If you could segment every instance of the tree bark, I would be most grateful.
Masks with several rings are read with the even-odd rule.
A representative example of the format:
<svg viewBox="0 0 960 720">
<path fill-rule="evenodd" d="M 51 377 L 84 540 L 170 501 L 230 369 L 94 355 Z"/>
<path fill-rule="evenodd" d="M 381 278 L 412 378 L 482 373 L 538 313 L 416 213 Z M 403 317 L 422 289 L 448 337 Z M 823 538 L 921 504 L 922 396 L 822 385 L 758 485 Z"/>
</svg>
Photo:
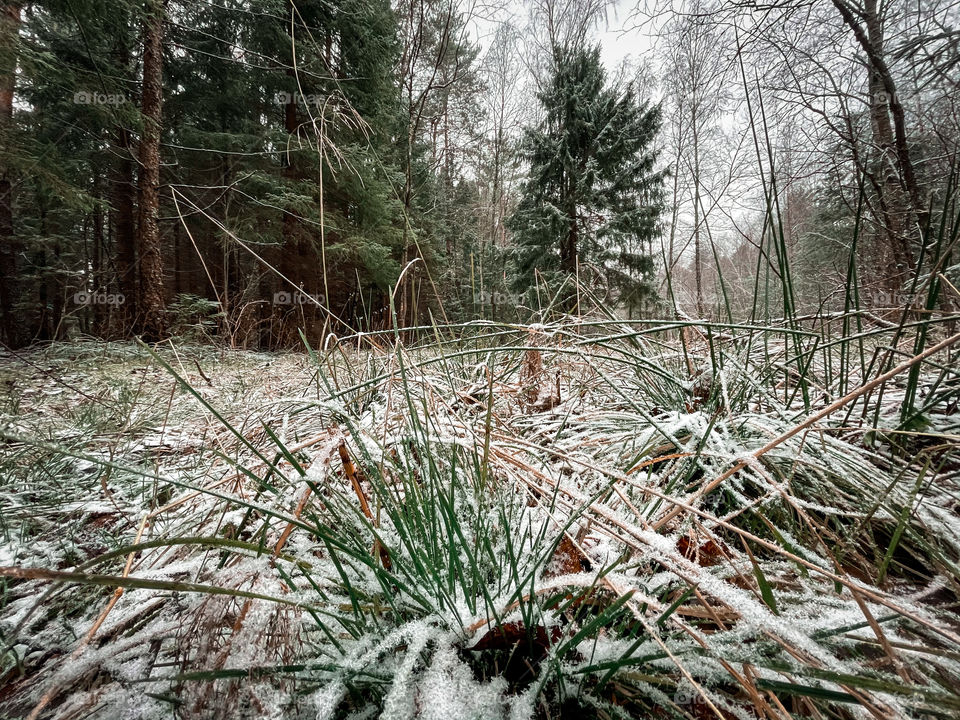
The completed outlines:
<svg viewBox="0 0 960 720">
<path fill-rule="evenodd" d="M 101 175 L 95 175 L 93 182 L 93 192 L 95 204 L 89 219 L 89 234 L 87 221 L 84 222 L 84 244 L 87 249 L 86 259 L 90 264 L 90 278 L 89 285 L 96 290 L 108 287 L 104 271 L 104 203 L 102 181 Z M 93 308 L 92 332 L 101 336 L 107 333 L 109 313 L 107 308 L 96 303 Z M 91 328 L 84 328 L 84 332 L 90 332 Z M 86 242 L 89 235 L 89 243 Z"/>
<path fill-rule="evenodd" d="M 139 212 L 138 223 L 140 332 L 146 341 L 155 342 L 166 337 L 165 298 L 162 247 L 158 221 L 159 206 L 160 146 L 162 123 L 162 74 L 163 68 L 162 51 L 166 0 L 148 0 L 143 27 L 143 76 L 141 109 L 143 117 L 143 128 L 139 150 L 140 175 L 139 180 Z"/>
<path fill-rule="evenodd" d="M 704 299 L 702 277 L 702 257 L 700 227 L 701 221 L 700 217 L 701 187 L 699 143 L 698 122 L 698 105 L 694 101 L 691 111 L 693 145 L 694 221 L 694 245 L 695 253 L 694 262 L 695 268 L 696 301 L 698 318 L 703 319 L 705 315 Z"/>
<path fill-rule="evenodd" d="M 915 262 L 906 231 L 907 222 L 902 222 L 903 232 L 897 232 L 897 205 L 909 207 L 900 212 L 907 216 L 912 215 L 921 233 L 925 233 L 928 219 L 909 150 L 904 110 L 899 98 L 896 85 L 884 55 L 883 42 L 883 31 L 876 0 L 864 0 L 862 12 L 853 10 L 846 0 L 831 0 L 866 55 L 870 74 L 871 110 L 871 122 L 877 143 L 883 152 L 892 154 L 896 158 L 897 172 L 891 181 L 888 173 L 881 179 L 880 186 L 895 197 L 886 200 L 892 216 L 888 225 L 891 237 L 891 250 L 896 262 L 901 265 L 899 275 L 915 269 Z M 897 195 L 905 192 L 909 202 L 897 202 Z M 858 14 L 864 18 L 865 28 L 857 21 Z M 892 133 L 890 127 L 890 116 L 893 120 Z"/>
<path fill-rule="evenodd" d="M 133 329 L 137 315 L 138 299 L 136 249 L 137 242 L 135 217 L 134 164 L 131 154 L 131 142 L 129 130 L 120 127 L 116 133 L 115 140 L 118 156 L 111 170 L 111 184 L 110 188 L 112 211 L 111 216 L 116 263 L 116 274 L 120 291 L 124 296 L 124 303 L 119 309 L 121 328 L 124 335 Z"/>
<path fill-rule="evenodd" d="M 126 335 L 132 331 L 136 323 L 138 299 L 136 249 L 137 241 L 135 215 L 135 189 L 134 174 L 135 168 L 130 130 L 118 125 L 114 132 L 115 159 L 110 168 L 109 199 L 111 206 L 110 220 L 112 228 L 116 278 L 120 292 L 124 297 L 124 302 L 117 310 L 117 323 L 122 334 Z M 118 68 L 126 69 L 129 64 L 129 49 L 126 42 L 125 26 L 118 29 L 117 40 L 114 49 L 114 59 Z"/>
<path fill-rule="evenodd" d="M 871 127 L 875 144 L 880 151 L 877 164 L 878 184 L 882 194 L 880 204 L 883 209 L 883 219 L 889 245 L 896 271 L 886 282 L 895 291 L 906 278 L 907 272 L 915 267 L 909 244 L 909 203 L 901 186 L 896 166 L 897 151 L 888 106 L 888 100 L 883 79 L 871 61 L 869 71 L 869 82 Z M 865 0 L 864 4 L 867 35 L 878 56 L 884 56 L 884 28 L 877 13 L 876 0 Z"/>
<path fill-rule="evenodd" d="M 304 274 L 304 229 L 298 217 L 294 212 L 284 211 L 282 225 L 282 245 L 279 252 L 278 269 L 283 278 L 277 278 L 274 292 L 286 293 L 293 299 L 297 289 L 291 287 L 290 282 L 294 283 L 298 288 L 302 287 Z M 297 139 L 301 132 L 298 108 L 299 92 L 297 87 L 284 107 L 284 124 L 288 137 L 288 152 L 285 156 L 282 174 L 293 186 L 301 176 L 293 158 L 292 151 L 298 147 Z M 277 341 L 280 346 L 295 344 L 297 340 L 296 328 L 299 315 L 299 307 L 292 305 L 280 305 L 272 309 L 278 318 L 277 329 Z M 285 73 L 292 80 L 296 75 L 292 68 Z"/>
<path fill-rule="evenodd" d="M 13 313 L 14 299 L 13 285 L 16 281 L 17 248 L 13 220 L 13 194 L 12 171 L 7 165 L 4 155 L 9 152 L 9 139 L 12 128 L 16 62 L 15 50 L 21 15 L 21 2 L 4 2 L 0 16 L 0 47 L 11 54 L 4 57 L 4 63 L 0 70 L 0 328 L 5 343 L 14 347 L 20 344 L 20 333 Z"/>
</svg>

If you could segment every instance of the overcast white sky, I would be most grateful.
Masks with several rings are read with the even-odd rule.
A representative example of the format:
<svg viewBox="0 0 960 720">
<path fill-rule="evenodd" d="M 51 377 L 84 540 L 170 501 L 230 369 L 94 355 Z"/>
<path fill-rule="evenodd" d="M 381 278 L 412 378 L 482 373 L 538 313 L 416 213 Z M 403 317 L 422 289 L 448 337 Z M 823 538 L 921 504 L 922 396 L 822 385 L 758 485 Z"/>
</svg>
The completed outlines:
<svg viewBox="0 0 960 720">
<path fill-rule="evenodd" d="M 636 29 L 626 29 L 637 23 L 629 18 L 634 6 L 634 2 L 619 2 L 610 9 L 607 22 L 594 32 L 595 39 L 601 44 L 601 56 L 608 70 L 613 71 L 626 59 L 633 61 L 639 61 L 653 50 L 652 40 L 647 33 Z"/>
<path fill-rule="evenodd" d="M 611 71 L 615 71 L 625 59 L 638 60 L 652 49 L 651 38 L 643 31 L 634 29 L 630 30 L 625 29 L 637 24 L 636 19 L 631 19 L 631 15 L 636 5 L 636 0 L 621 0 L 610 5 L 607 18 L 593 33 L 594 40 L 601 44 L 601 55 L 605 65 Z M 479 41 L 482 48 L 485 48 L 498 22 L 508 22 L 522 32 L 527 22 L 528 10 L 523 0 L 513 0 L 506 10 L 496 13 L 496 17 L 480 18 L 481 12 L 477 12 L 472 23 L 474 39 Z"/>
</svg>

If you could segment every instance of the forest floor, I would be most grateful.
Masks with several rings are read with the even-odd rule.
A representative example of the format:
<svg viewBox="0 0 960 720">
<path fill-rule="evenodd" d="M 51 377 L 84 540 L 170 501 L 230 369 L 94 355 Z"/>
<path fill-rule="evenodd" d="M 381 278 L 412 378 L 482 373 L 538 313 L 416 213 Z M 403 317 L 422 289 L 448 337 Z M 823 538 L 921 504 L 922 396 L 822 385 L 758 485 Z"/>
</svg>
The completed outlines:
<svg viewBox="0 0 960 720">
<path fill-rule="evenodd" d="M 914 335 L 895 340 L 901 352 L 882 365 L 890 330 L 832 339 L 823 328 L 799 335 L 772 328 L 658 326 L 573 320 L 549 326 L 476 325 L 417 348 L 353 338 L 318 352 L 266 354 L 169 343 L 154 349 L 127 343 L 73 342 L 0 355 L 0 718 L 487 717 L 953 718 L 960 712 L 960 372 L 945 350 L 928 358 L 914 377 L 906 366 L 883 383 L 869 382 L 914 355 Z M 905 396 L 918 411 L 903 417 Z"/>
</svg>

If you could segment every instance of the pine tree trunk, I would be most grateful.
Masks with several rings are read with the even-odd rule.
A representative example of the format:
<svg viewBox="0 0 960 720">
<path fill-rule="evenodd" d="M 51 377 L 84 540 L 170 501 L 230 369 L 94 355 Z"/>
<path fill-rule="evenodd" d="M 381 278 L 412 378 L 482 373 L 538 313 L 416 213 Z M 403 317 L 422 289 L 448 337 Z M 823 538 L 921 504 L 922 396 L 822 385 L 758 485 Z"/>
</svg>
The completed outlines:
<svg viewBox="0 0 960 720">
<path fill-rule="evenodd" d="M 562 182 L 564 200 L 563 204 L 566 211 L 567 232 L 565 237 L 561 239 L 560 269 L 568 274 L 575 275 L 577 268 L 577 254 L 579 241 L 578 230 L 577 206 L 575 196 L 574 184 L 568 173 Z"/>
<path fill-rule="evenodd" d="M 120 292 L 124 297 L 124 301 L 117 309 L 116 321 L 122 334 L 127 335 L 135 328 L 137 313 L 137 283 L 135 201 L 134 164 L 130 131 L 125 127 L 119 126 L 114 131 L 115 159 L 110 169 L 109 198 L 111 206 L 110 216 L 117 280 Z M 121 28 L 114 49 L 114 60 L 118 68 L 127 69 L 129 62 L 129 50 L 126 43 L 125 28 Z"/>
<path fill-rule="evenodd" d="M 60 271 L 62 264 L 62 246 L 58 239 L 53 244 L 53 270 L 47 280 L 49 289 L 50 307 L 50 338 L 56 341 L 60 336 L 61 324 L 63 317 L 65 289 Z"/>
<path fill-rule="evenodd" d="M 116 136 L 117 157 L 111 170 L 111 185 L 110 189 L 112 210 L 111 216 L 116 263 L 116 270 L 119 288 L 124 297 L 124 302 L 119 309 L 120 328 L 125 335 L 133 329 L 137 315 L 137 293 L 136 233 L 134 192 L 134 165 L 131 153 L 130 133 L 124 128 L 118 128 Z"/>
<path fill-rule="evenodd" d="M 279 253 L 278 268 L 283 278 L 277 278 L 276 288 L 281 294 L 287 293 L 291 299 L 296 290 L 290 283 L 300 286 L 303 273 L 303 263 L 301 243 L 302 227 L 296 214 L 285 210 L 283 217 L 282 230 L 282 246 Z M 293 306 L 287 305 L 274 306 L 274 312 L 278 317 L 278 344 L 287 345 L 296 341 L 296 328 L 297 320 L 291 311 Z M 288 135 L 288 147 L 292 149 L 298 146 L 295 139 L 300 131 L 297 90 L 292 95 L 285 107 L 285 129 Z M 292 185 L 299 177 L 299 173 L 291 155 L 286 155 L 282 174 Z M 294 71 L 290 68 L 286 74 L 291 78 L 295 77 Z"/>
<path fill-rule="evenodd" d="M 158 220 L 159 206 L 160 144 L 162 124 L 162 50 L 165 8 L 165 0 L 148 0 L 143 29 L 143 76 L 141 109 L 144 123 L 139 150 L 140 175 L 139 182 L 139 221 L 138 234 L 140 298 L 140 331 L 146 341 L 155 342 L 166 337 L 165 299 L 162 248 Z"/>
<path fill-rule="evenodd" d="M 53 340 L 53 329 L 50 314 L 50 289 L 45 275 L 48 271 L 48 260 L 45 244 L 37 253 L 34 260 L 34 267 L 38 268 L 40 277 L 36 285 L 38 317 L 36 325 L 32 330 L 33 339 L 41 341 L 48 341 Z M 50 237 L 47 219 L 48 211 L 44 200 L 38 192 L 34 192 L 38 210 L 38 225 L 41 237 Z"/>
<path fill-rule="evenodd" d="M 91 269 L 90 276 L 91 280 L 90 285 L 97 291 L 108 288 L 104 273 L 103 255 L 104 241 L 104 225 L 102 177 L 98 174 L 94 176 L 93 192 L 96 203 L 90 217 L 90 235 L 89 250 L 87 257 Z M 108 329 L 107 320 L 109 316 L 108 308 L 96 303 L 93 308 L 93 333 L 97 335 L 104 335 Z M 85 228 L 84 235 L 86 239 L 87 233 Z"/>
<path fill-rule="evenodd" d="M 0 158 L 0 329 L 5 343 L 14 347 L 20 344 L 20 334 L 17 329 L 18 325 L 13 315 L 14 295 L 13 285 L 16 281 L 17 251 L 13 220 L 13 188 L 11 171 Z M 21 2 L 4 2 L 0 19 L 0 47 L 11 53 L 0 70 L 0 141 L 4 153 L 9 147 L 8 137 L 12 129 L 13 104 L 16 61 L 13 51 L 19 30 Z"/>
</svg>

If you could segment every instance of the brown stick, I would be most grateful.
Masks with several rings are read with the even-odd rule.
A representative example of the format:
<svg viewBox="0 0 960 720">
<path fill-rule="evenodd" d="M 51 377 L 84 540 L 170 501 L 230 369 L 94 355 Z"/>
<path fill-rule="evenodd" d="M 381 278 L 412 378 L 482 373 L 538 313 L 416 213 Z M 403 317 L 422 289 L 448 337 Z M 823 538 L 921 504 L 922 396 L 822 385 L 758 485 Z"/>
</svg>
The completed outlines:
<svg viewBox="0 0 960 720">
<path fill-rule="evenodd" d="M 294 529 L 294 522 L 289 522 L 279 538 L 273 554 L 274 558 L 278 557 L 283 547 Z M 298 521 L 308 501 L 311 494 L 311 487 L 307 486 L 295 510 L 294 516 Z"/>
<path fill-rule="evenodd" d="M 355 466 L 346 448 L 345 443 L 341 443 L 338 449 L 345 473 L 350 481 L 357 496 L 363 513 L 368 519 L 373 520 L 373 516 L 366 497 L 358 480 Z"/>
<path fill-rule="evenodd" d="M 357 471 L 344 442 L 341 442 L 338 449 L 345 473 L 350 481 L 357 496 L 363 513 L 371 522 L 373 526 L 377 524 L 366 497 L 360 484 Z M 392 566 L 388 551 L 381 544 L 378 539 L 375 538 L 372 553 L 375 557 L 379 556 L 381 563 L 385 569 L 390 570 Z"/>
</svg>

